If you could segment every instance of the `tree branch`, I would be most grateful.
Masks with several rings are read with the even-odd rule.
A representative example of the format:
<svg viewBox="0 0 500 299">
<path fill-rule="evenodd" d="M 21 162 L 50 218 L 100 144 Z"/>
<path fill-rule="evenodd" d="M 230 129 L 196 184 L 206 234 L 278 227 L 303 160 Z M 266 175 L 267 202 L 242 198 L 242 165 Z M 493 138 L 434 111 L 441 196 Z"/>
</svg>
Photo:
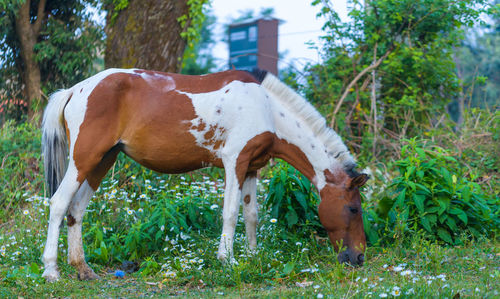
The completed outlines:
<svg viewBox="0 0 500 299">
<path fill-rule="evenodd" d="M 337 103 L 337 104 L 333 112 L 332 118 L 330 123 L 330 127 L 334 127 L 335 117 L 339 110 L 343 102 L 347 96 L 350 92 L 350 90 L 357 81 L 365 75 L 365 74 L 378 67 L 385 58 L 392 52 L 393 48 L 391 47 L 385 52 L 383 56 L 378 59 L 374 64 L 372 64 L 363 70 L 349 83 L 341 97 Z"/>
<path fill-rule="evenodd" d="M 38 35 L 40 31 L 43 20 L 45 17 L 45 12 L 46 0 L 40 0 L 39 4 L 38 5 L 37 14 L 35 23 L 33 23 L 32 28 L 34 35 L 34 36 L 38 36 Z"/>
</svg>

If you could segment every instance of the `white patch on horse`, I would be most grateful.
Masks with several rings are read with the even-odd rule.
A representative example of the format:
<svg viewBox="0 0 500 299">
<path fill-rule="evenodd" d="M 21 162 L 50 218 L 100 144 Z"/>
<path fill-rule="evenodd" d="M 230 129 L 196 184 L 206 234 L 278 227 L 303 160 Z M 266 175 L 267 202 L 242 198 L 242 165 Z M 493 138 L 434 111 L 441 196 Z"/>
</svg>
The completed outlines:
<svg viewBox="0 0 500 299">
<path fill-rule="evenodd" d="M 254 83 L 244 83 L 240 81 L 233 81 L 221 89 L 206 93 L 189 93 L 180 91 L 176 91 L 187 96 L 191 99 L 197 117 L 191 121 L 191 128 L 189 132 L 194 136 L 198 145 L 211 151 L 215 155 L 220 158 L 226 155 L 237 157 L 249 140 L 265 131 L 274 132 L 274 124 L 269 102 L 266 98 L 266 93 L 260 86 Z M 213 143 L 220 140 L 225 141 L 224 147 L 214 148 Z M 210 130 L 214 130 L 214 135 L 207 139 L 206 135 Z M 199 129 L 201 124 L 205 124 L 202 130 Z"/>
<path fill-rule="evenodd" d="M 168 92 L 175 89 L 176 85 L 174 79 L 170 76 L 161 73 L 151 72 L 140 72 L 139 74 L 148 84 L 152 85 L 156 85 L 160 79 L 162 86 L 163 84 L 162 91 L 164 92 Z"/>
</svg>

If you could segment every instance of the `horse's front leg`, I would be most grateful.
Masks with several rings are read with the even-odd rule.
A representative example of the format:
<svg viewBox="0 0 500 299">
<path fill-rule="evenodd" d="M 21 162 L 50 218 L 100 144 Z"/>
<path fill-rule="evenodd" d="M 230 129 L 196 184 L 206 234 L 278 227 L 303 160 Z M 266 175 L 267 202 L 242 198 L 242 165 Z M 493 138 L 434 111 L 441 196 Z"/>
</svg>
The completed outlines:
<svg viewBox="0 0 500 299">
<path fill-rule="evenodd" d="M 256 229 L 258 222 L 258 206 L 256 196 L 256 173 L 254 172 L 248 174 L 243 184 L 242 190 L 243 208 L 244 220 L 245 218 L 246 233 L 249 249 L 252 251 L 256 249 L 257 244 L 256 235 Z"/>
<path fill-rule="evenodd" d="M 223 215 L 223 227 L 217 256 L 219 260 L 226 261 L 230 261 L 233 257 L 233 246 L 235 230 L 238 218 L 241 193 L 240 187 L 236 176 L 235 163 L 225 163 L 226 182 L 224 198 Z"/>
</svg>

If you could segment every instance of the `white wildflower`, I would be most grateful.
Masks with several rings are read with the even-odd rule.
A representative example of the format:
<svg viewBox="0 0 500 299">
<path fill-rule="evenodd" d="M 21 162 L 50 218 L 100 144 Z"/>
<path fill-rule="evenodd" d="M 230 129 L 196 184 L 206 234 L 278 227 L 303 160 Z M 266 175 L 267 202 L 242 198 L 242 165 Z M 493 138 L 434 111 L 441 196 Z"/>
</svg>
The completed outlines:
<svg viewBox="0 0 500 299">
<path fill-rule="evenodd" d="M 408 295 L 415 294 L 415 292 L 413 288 L 411 288 L 408 290 L 407 291 L 405 294 Z"/>
<path fill-rule="evenodd" d="M 401 294 L 400 288 L 396 286 L 394 286 L 392 291 L 391 294 L 392 295 L 396 297 L 400 296 Z"/>
</svg>

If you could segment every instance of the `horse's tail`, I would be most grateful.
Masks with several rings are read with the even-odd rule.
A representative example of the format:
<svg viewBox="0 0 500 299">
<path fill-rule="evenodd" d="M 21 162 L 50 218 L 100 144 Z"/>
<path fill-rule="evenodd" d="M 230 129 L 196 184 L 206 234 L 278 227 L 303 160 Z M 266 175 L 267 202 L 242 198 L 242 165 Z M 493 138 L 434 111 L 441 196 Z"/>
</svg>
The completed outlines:
<svg viewBox="0 0 500 299">
<path fill-rule="evenodd" d="M 42 125 L 42 153 L 44 160 L 45 177 L 50 196 L 52 196 L 56 191 L 61 182 L 66 170 L 67 153 L 68 149 L 67 144 L 67 139 L 64 122 L 64 109 L 72 94 L 71 88 L 66 90 L 60 90 L 51 95 L 47 106 L 44 113 Z"/>
</svg>

